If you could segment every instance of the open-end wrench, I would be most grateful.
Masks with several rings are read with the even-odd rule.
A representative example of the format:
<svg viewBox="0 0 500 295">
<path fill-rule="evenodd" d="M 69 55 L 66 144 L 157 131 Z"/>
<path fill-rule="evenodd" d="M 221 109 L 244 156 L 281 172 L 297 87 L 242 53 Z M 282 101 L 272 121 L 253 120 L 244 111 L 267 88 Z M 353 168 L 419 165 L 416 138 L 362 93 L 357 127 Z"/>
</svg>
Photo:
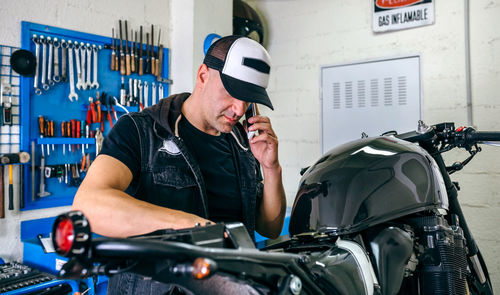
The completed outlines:
<svg viewBox="0 0 500 295">
<path fill-rule="evenodd" d="M 53 48 L 54 50 L 53 43 L 51 37 L 47 37 L 47 41 L 49 48 L 48 66 L 47 81 L 50 86 L 54 86 L 56 84 L 52 81 L 52 77 L 53 59 Z"/>
<path fill-rule="evenodd" d="M 66 69 L 67 61 L 66 63 L 67 56 L 67 52 L 68 44 L 63 38 L 61 42 L 62 58 L 61 63 L 62 67 L 61 80 L 62 82 L 66 82 L 68 80 L 67 78 Z"/>
<path fill-rule="evenodd" d="M 85 81 L 86 88 L 92 88 L 91 75 L 91 66 L 92 48 L 88 42 L 86 45 L 87 62 L 86 77 L 86 83 Z"/>
<path fill-rule="evenodd" d="M 138 88 L 137 89 L 138 85 L 138 81 L 139 80 L 135 79 L 133 81 L 133 98 L 136 99 L 138 98 L 137 92 Z"/>
<path fill-rule="evenodd" d="M 154 105 L 158 102 L 156 100 L 157 98 L 157 87 L 155 82 L 152 82 L 152 105 Z"/>
<path fill-rule="evenodd" d="M 138 85 L 137 85 L 139 93 L 139 100 L 140 106 L 143 106 L 143 91 L 142 91 L 143 89 L 142 80 L 138 80 Z"/>
<path fill-rule="evenodd" d="M 61 80 L 59 73 L 59 48 L 61 47 L 61 43 L 58 40 L 58 38 L 54 38 L 53 47 L 54 45 L 54 72 L 53 81 L 56 82 L 60 82 Z"/>
<path fill-rule="evenodd" d="M 144 81 L 144 107 L 146 108 L 150 105 L 148 104 L 149 102 L 149 98 L 148 100 L 149 93 L 149 89 L 148 82 L 146 81 Z"/>
<path fill-rule="evenodd" d="M 38 86 L 39 74 L 39 63 L 40 47 L 39 40 L 37 37 L 37 35 L 33 35 L 33 39 L 32 39 L 35 44 L 36 59 L 36 63 L 34 81 L 34 90 L 36 95 L 41 95 L 41 90 Z"/>
<path fill-rule="evenodd" d="M 72 42 L 68 40 L 68 52 L 69 72 L 69 80 L 70 92 L 68 97 L 71 102 L 73 102 L 73 99 L 78 100 L 78 96 L 75 91 L 74 78 L 73 58 Z M 75 48 L 75 55 L 78 56 L 78 52 Z"/>
<path fill-rule="evenodd" d="M 79 90 L 81 90 L 83 86 L 81 68 L 80 57 L 79 46 L 77 42 L 75 42 L 73 49 L 75 57 L 76 64 L 77 78 L 76 88 Z"/>
<path fill-rule="evenodd" d="M 97 80 L 98 66 L 98 50 L 99 50 L 103 47 L 99 46 L 98 49 L 96 45 L 94 45 L 92 46 L 93 54 L 93 81 L 91 85 L 91 87 L 96 88 L 96 89 L 99 88 L 99 84 Z"/>
<path fill-rule="evenodd" d="M 44 90 L 48 90 L 49 89 L 49 85 L 46 82 L 46 74 L 47 68 L 46 70 L 47 62 L 47 53 L 46 42 L 44 36 L 40 36 L 40 41 L 42 44 L 42 52 L 43 50 L 42 59 L 42 73 L 41 80 L 42 86 Z"/>
<path fill-rule="evenodd" d="M 85 75 L 86 69 L 86 48 L 84 43 L 82 41 L 80 44 L 81 63 L 81 83 L 83 90 L 85 90 L 87 89 L 87 85 L 85 81 L 86 77 L 86 73 Z"/>
<path fill-rule="evenodd" d="M 159 83 L 158 90 L 158 99 L 159 97 L 158 101 L 160 101 L 163 97 L 164 99 L 164 93 L 163 84 L 161 83 Z"/>
<path fill-rule="evenodd" d="M 129 78 L 128 83 L 129 81 L 129 99 L 127 103 L 128 107 L 129 106 L 133 105 L 134 99 L 133 94 L 132 96 L 133 92 L 133 79 Z"/>
</svg>

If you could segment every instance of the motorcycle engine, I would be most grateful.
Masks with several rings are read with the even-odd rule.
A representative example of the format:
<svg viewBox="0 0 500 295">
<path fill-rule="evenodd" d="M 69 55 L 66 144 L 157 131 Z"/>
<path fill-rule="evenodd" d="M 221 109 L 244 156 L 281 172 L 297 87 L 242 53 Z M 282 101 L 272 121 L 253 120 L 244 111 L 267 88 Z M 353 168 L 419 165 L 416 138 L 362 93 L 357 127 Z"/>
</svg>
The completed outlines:
<svg viewBox="0 0 500 295">
<path fill-rule="evenodd" d="M 411 224 L 415 230 L 416 238 L 416 243 L 415 243 L 417 258 L 419 262 L 416 273 L 419 278 L 419 282 L 421 294 L 467 294 L 467 288 L 466 277 L 471 274 L 467 266 L 466 249 L 466 244 L 462 229 L 457 225 L 448 225 L 447 221 L 441 216 L 425 216 L 411 219 Z"/>
<path fill-rule="evenodd" d="M 421 216 L 404 219 L 401 223 L 386 225 L 371 229 L 365 233 L 368 239 L 373 259 L 376 265 L 379 281 L 383 294 L 467 294 L 466 278 L 470 273 L 467 266 L 466 247 L 462 229 L 454 224 L 450 226 L 442 216 Z"/>
</svg>

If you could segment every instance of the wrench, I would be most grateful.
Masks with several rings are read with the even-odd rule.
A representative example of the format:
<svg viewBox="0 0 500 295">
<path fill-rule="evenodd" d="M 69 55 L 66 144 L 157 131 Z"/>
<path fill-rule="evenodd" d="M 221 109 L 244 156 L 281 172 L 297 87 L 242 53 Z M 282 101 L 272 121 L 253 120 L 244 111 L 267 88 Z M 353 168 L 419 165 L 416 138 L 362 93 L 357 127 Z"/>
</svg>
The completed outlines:
<svg viewBox="0 0 500 295">
<path fill-rule="evenodd" d="M 133 93 L 132 91 L 134 99 L 137 99 L 138 95 L 137 94 L 138 81 L 139 80 L 135 79 L 133 81 Z"/>
<path fill-rule="evenodd" d="M 144 81 L 144 106 L 146 109 L 149 105 L 148 106 L 149 98 L 148 100 L 149 90 L 148 92 L 149 87 L 147 81 Z"/>
<path fill-rule="evenodd" d="M 94 59 L 93 68 L 93 81 L 91 85 L 91 87 L 96 88 L 96 89 L 99 88 L 99 84 L 97 80 L 98 64 L 98 50 L 99 50 L 103 47 L 99 46 L 97 49 L 96 45 L 93 45 L 92 47 Z"/>
<path fill-rule="evenodd" d="M 85 81 L 86 75 L 85 76 L 86 64 L 86 58 L 85 56 L 86 52 L 86 48 L 84 43 L 82 41 L 80 44 L 81 63 L 81 83 L 83 90 L 85 90 L 87 89 L 87 85 Z"/>
<path fill-rule="evenodd" d="M 156 102 L 157 94 L 156 96 L 157 90 L 156 83 L 154 82 L 152 82 L 152 105 L 154 105 L 158 102 Z"/>
<path fill-rule="evenodd" d="M 85 83 L 86 87 L 84 88 L 92 88 L 91 77 L 91 66 L 92 48 L 88 42 L 86 45 L 87 62 L 87 66 L 86 81 Z"/>
<path fill-rule="evenodd" d="M 53 48 L 54 50 L 52 39 L 51 41 L 51 37 L 47 37 L 47 41 L 49 48 L 48 67 L 47 81 L 50 86 L 54 86 L 55 84 L 53 80 L 52 82 L 52 76 L 53 58 Z"/>
<path fill-rule="evenodd" d="M 158 101 L 162 99 L 164 96 L 163 84 L 161 83 L 159 83 L 158 90 L 158 99 L 159 97 Z"/>
<path fill-rule="evenodd" d="M 53 81 L 56 82 L 60 82 L 61 80 L 60 76 L 59 75 L 59 49 L 61 45 L 61 44 L 58 40 L 58 38 L 54 38 L 53 47 L 54 45 L 54 72 Z"/>
<path fill-rule="evenodd" d="M 142 91 L 143 89 L 142 80 L 138 80 L 138 85 L 137 85 L 139 92 L 139 103 L 142 104 L 143 104 L 143 91 Z"/>
<path fill-rule="evenodd" d="M 79 46 L 76 41 L 73 49 L 75 57 L 77 74 L 77 79 L 76 88 L 79 90 L 81 90 L 83 86 L 82 80 L 81 67 L 79 51 Z"/>
<path fill-rule="evenodd" d="M 62 54 L 62 69 L 61 80 L 62 82 L 66 82 L 68 80 L 66 72 L 66 67 L 67 63 L 66 62 L 68 44 L 63 38 L 61 42 Z"/>
<path fill-rule="evenodd" d="M 49 89 L 49 85 L 46 82 L 46 67 L 47 53 L 46 42 L 44 38 L 44 36 L 40 36 L 40 41 L 42 44 L 42 49 L 43 53 L 42 58 L 42 75 L 41 80 L 42 86 L 44 90 L 48 90 Z"/>
<path fill-rule="evenodd" d="M 41 94 L 41 90 L 38 86 L 39 74 L 39 64 L 40 46 L 38 38 L 37 40 L 37 35 L 33 35 L 33 39 L 32 39 L 35 44 L 36 58 L 36 63 L 34 81 L 34 88 L 36 96 Z"/>
<path fill-rule="evenodd" d="M 129 78 L 129 99 L 127 103 L 127 106 L 131 106 L 133 104 L 134 100 L 133 93 L 132 88 L 133 90 L 133 79 Z"/>
<path fill-rule="evenodd" d="M 69 72 L 69 80 L 70 92 L 68 97 L 71 102 L 73 102 L 73 98 L 78 101 L 78 96 L 75 92 L 74 77 L 73 58 L 73 51 L 71 47 L 72 47 L 72 42 L 68 40 L 68 52 Z M 77 50 L 75 48 L 75 55 L 78 56 Z"/>
</svg>

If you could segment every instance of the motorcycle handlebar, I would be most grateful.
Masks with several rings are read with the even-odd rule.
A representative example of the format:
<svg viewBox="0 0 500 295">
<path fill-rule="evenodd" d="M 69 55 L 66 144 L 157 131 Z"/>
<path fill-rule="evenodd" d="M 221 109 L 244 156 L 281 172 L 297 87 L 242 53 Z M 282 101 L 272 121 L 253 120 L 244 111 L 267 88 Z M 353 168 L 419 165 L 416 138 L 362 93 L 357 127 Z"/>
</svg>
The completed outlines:
<svg viewBox="0 0 500 295">
<path fill-rule="evenodd" d="M 494 141 L 500 142 L 500 132 L 496 131 L 474 131 L 474 130 L 466 134 L 466 142 L 472 144 L 477 142 L 481 142 Z"/>
</svg>

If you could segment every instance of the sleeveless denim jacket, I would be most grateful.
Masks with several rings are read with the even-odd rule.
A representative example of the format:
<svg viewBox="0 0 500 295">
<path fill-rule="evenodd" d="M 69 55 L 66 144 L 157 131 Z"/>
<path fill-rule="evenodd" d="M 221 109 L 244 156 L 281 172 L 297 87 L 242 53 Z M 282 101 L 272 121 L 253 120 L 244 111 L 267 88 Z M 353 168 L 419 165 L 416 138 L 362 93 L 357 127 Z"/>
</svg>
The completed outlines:
<svg viewBox="0 0 500 295">
<path fill-rule="evenodd" d="M 138 199 L 157 205 L 187 212 L 209 219 L 208 202 L 204 181 L 198 163 L 188 150 L 182 139 L 177 136 L 177 126 L 180 119 L 182 103 L 190 95 L 184 92 L 183 94 L 173 95 L 160 101 L 159 106 L 147 109 L 142 112 L 127 114 L 133 121 L 139 135 L 140 142 L 141 160 L 139 176 L 134 178 L 126 192 Z M 263 189 L 262 178 L 259 165 L 250 150 L 248 140 L 242 125 L 238 122 L 233 128 L 230 142 L 233 158 L 235 162 L 242 203 L 242 220 L 252 238 L 254 237 L 256 209 L 262 197 Z M 171 123 L 166 126 L 165 122 L 173 122 L 173 127 Z"/>
</svg>

